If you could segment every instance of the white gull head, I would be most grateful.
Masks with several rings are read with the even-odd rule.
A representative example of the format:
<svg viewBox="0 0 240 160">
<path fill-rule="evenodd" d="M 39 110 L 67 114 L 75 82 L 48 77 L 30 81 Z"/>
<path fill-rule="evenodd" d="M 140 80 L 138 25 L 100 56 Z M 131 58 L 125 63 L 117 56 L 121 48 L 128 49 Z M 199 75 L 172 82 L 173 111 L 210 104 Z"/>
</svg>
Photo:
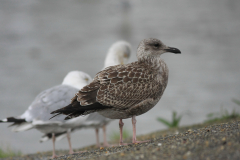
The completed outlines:
<svg viewBox="0 0 240 160">
<path fill-rule="evenodd" d="M 92 79 L 88 74 L 81 71 L 72 71 L 68 73 L 65 77 L 62 83 L 64 85 L 68 85 L 76 88 L 79 89 L 83 88 L 85 86 L 90 83 Z"/>
<path fill-rule="evenodd" d="M 131 46 L 128 42 L 124 41 L 119 41 L 117 42 L 116 42 L 109 48 L 106 59 L 105 58 L 104 68 L 111 66 L 117 65 L 120 64 L 125 64 L 127 63 L 131 53 Z"/>
</svg>

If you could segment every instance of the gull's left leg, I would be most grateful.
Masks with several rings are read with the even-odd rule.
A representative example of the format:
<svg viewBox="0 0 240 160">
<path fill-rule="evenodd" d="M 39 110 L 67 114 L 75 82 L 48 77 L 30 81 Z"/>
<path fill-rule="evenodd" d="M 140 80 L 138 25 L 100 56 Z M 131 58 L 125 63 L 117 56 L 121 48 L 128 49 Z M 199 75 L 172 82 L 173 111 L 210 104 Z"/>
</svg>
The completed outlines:
<svg viewBox="0 0 240 160">
<path fill-rule="evenodd" d="M 72 146 L 71 143 L 70 132 L 71 134 L 71 129 L 67 130 L 67 137 L 69 145 L 69 154 L 80 153 L 87 152 L 85 151 L 73 152 Z"/>
<path fill-rule="evenodd" d="M 57 155 L 55 153 L 55 133 L 52 133 L 52 137 L 53 147 L 53 153 L 51 159 L 52 157 L 52 159 L 57 157 Z"/>
<path fill-rule="evenodd" d="M 97 128 L 95 129 L 96 137 L 96 146 L 99 147 L 100 147 L 99 136 L 99 129 Z"/>
</svg>

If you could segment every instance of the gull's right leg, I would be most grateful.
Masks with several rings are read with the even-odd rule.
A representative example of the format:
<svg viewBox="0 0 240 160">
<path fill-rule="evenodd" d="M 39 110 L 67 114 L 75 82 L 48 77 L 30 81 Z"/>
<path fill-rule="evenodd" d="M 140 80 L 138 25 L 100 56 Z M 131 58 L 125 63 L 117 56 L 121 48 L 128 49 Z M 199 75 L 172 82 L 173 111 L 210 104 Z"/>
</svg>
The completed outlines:
<svg viewBox="0 0 240 160">
<path fill-rule="evenodd" d="M 123 124 L 122 119 L 120 119 L 119 122 L 120 135 L 120 139 L 119 143 L 120 147 L 122 145 L 128 145 L 124 143 L 123 142 L 123 138 L 122 134 L 124 123 Z"/>
</svg>

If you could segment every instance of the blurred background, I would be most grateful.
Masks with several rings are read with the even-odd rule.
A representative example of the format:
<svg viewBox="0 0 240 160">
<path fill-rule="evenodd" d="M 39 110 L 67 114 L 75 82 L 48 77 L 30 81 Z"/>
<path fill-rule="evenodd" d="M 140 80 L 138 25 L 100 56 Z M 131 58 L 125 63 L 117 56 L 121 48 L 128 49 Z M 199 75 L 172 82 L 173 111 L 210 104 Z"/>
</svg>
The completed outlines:
<svg viewBox="0 0 240 160">
<path fill-rule="evenodd" d="M 152 37 L 160 39 L 167 45 L 178 48 L 182 51 L 182 55 L 166 54 L 162 56 L 169 68 L 169 82 L 161 100 L 154 108 L 145 114 L 137 117 L 137 135 L 167 128 L 155 119 L 161 117 L 171 120 L 173 110 L 182 116 L 180 126 L 201 123 L 206 119 L 206 114 L 218 112 L 223 108 L 224 110 L 240 112 L 240 107 L 232 102 L 232 98 L 240 99 L 240 0 L 184 0 L 180 1 L 156 0 L 111 0 L 74 0 L 70 1 L 60 0 L 51 1 L 45 0 L 1 0 L 0 5 L 0 119 L 10 116 L 16 116 L 22 114 L 34 99 L 38 93 L 53 86 L 60 84 L 67 73 L 72 70 L 79 70 L 89 73 L 92 77 L 103 67 L 106 54 L 111 44 L 119 40 L 125 40 L 131 43 L 133 48 L 130 62 L 136 61 L 136 50 L 139 43 L 142 39 Z M 45 151 L 53 149 L 51 141 L 40 144 L 39 140 L 42 134 L 34 129 L 26 132 L 14 133 L 7 128 L 8 124 L 0 124 L 0 145 L 9 145 L 16 149 L 20 149 L 24 153 L 33 153 L 39 151 Z M 72 136 L 73 148 L 77 148 L 95 143 L 95 132 L 91 129 L 77 131 Z M 67 139 L 56 142 L 56 149 L 68 149 Z M 118 131 L 118 121 L 113 121 L 107 129 L 108 135 L 113 131 Z M 131 120 L 127 118 L 124 122 L 127 130 L 132 130 Z"/>
</svg>

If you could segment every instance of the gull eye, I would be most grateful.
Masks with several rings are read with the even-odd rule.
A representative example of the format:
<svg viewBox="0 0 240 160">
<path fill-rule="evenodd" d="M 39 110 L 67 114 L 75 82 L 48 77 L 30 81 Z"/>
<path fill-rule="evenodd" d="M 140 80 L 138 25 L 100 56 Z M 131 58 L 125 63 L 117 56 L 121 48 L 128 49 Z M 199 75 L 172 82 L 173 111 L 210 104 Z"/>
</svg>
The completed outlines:
<svg viewBox="0 0 240 160">
<path fill-rule="evenodd" d="M 84 80 L 88 82 L 89 79 L 88 78 L 84 78 L 86 79 Z"/>
<path fill-rule="evenodd" d="M 160 44 L 159 43 L 155 43 L 154 46 L 155 48 L 159 48 L 160 46 Z"/>
</svg>

